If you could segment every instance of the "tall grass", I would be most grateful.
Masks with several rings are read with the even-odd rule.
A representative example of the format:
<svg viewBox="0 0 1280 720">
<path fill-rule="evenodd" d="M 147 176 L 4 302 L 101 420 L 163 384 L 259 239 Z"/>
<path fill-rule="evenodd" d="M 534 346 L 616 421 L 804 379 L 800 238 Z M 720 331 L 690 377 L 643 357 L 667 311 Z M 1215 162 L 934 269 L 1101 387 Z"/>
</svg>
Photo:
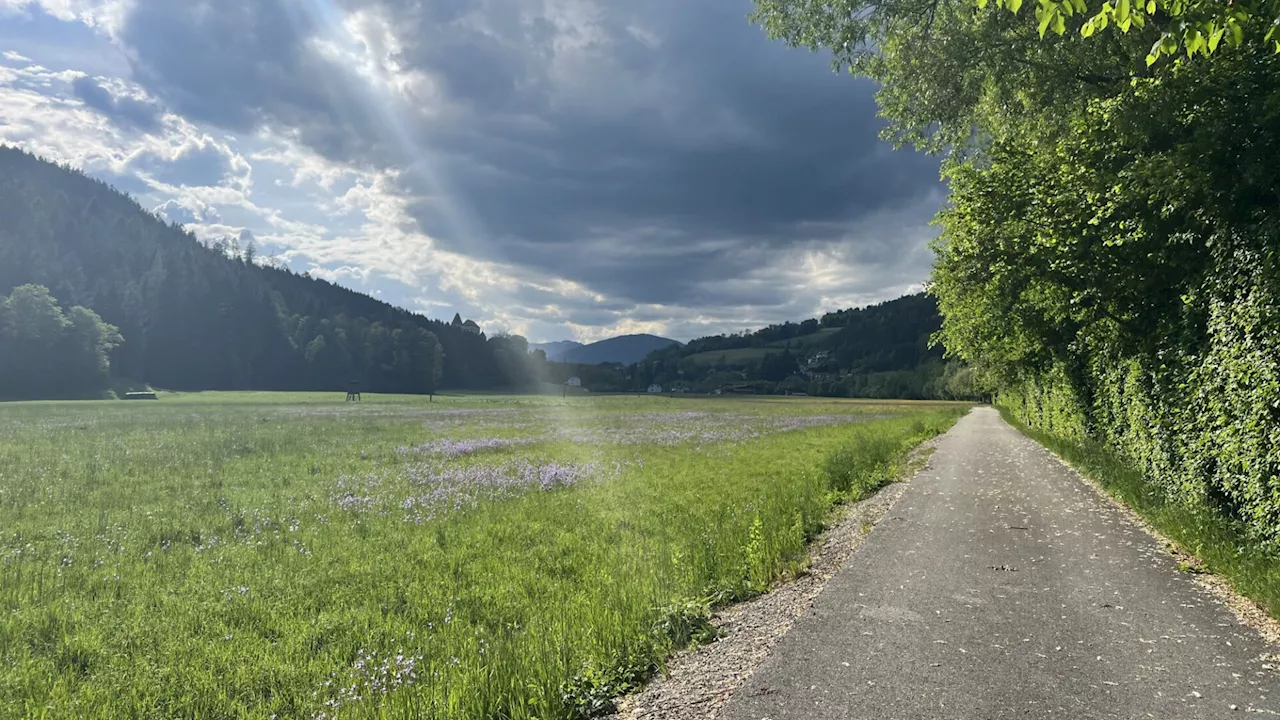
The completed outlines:
<svg viewBox="0 0 1280 720">
<path fill-rule="evenodd" d="M 1025 434 L 1046 446 L 1107 492 L 1133 509 L 1148 523 L 1184 551 L 1197 557 L 1206 569 L 1224 578 L 1237 592 L 1255 601 L 1272 617 L 1280 618 L 1280 557 L 1257 542 L 1241 523 L 1233 521 L 1216 509 L 1206 504 L 1182 502 L 1167 495 L 1162 484 L 1150 482 L 1134 465 L 1100 443 L 1087 438 L 1078 439 L 1042 432 L 1025 425 L 1010 411 L 1001 408 L 1002 417 Z"/>
<path fill-rule="evenodd" d="M 493 399 L 428 403 L 406 398 L 369 398 L 358 408 L 309 397 L 220 395 L 138 403 L 0 405 L 0 718 L 434 718 L 562 718 L 588 716 L 651 673 L 681 644 L 709 639 L 708 608 L 758 592 L 803 561 L 805 542 L 820 530 L 833 504 L 890 477 L 909 446 L 950 426 L 959 410 L 936 406 L 617 399 L 563 403 Z M 404 509 L 424 462 L 413 448 L 441 438 L 520 439 L 521 445 L 492 443 L 474 456 L 431 461 L 431 472 L 493 468 L 513 463 L 605 470 L 573 484 L 557 482 L 454 507 L 424 518 Z M 834 484 L 826 463 L 833 454 L 855 459 L 862 450 L 877 458 Z M 775 429 L 742 436 L 754 423 Z M 814 414 L 832 420 L 810 426 Z"/>
</svg>

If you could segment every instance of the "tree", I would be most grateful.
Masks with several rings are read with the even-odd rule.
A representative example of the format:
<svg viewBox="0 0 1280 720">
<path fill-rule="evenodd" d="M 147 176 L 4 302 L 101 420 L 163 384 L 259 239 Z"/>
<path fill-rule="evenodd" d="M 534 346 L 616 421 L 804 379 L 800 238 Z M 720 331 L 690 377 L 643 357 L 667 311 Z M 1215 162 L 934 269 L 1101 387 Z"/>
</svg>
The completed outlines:
<svg viewBox="0 0 1280 720">
<path fill-rule="evenodd" d="M 27 284 L 17 287 L 5 301 L 7 309 L 8 326 L 12 339 L 31 352 L 49 352 L 59 341 L 68 323 L 56 300 L 45 286 Z"/>
<path fill-rule="evenodd" d="M 101 394 L 109 385 L 109 352 L 123 341 L 116 328 L 105 323 L 91 310 L 77 306 L 65 313 L 46 287 L 30 284 L 16 287 L 7 298 L 0 297 L 0 398 L 16 399 L 86 397 Z"/>
<path fill-rule="evenodd" d="M 794 46 L 831 51 L 833 69 L 873 79 L 881 86 L 876 96 L 887 125 L 882 134 L 899 145 L 913 145 L 925 151 L 966 156 L 980 151 L 989 138 L 1026 115 L 1048 118 L 1076 111 L 1089 99 L 1127 89 L 1135 64 L 1133 57 L 1144 40 L 1136 35 L 1117 36 L 1105 43 L 1070 42 L 1057 36 L 1042 41 L 1032 27 L 1011 13 L 976 9 L 969 0 L 757 0 L 753 19 L 763 24 L 769 35 Z"/>
<path fill-rule="evenodd" d="M 518 335 L 497 334 L 487 340 L 499 373 L 507 385 L 514 387 L 524 387 L 541 380 L 540 366 L 528 352 L 528 343 L 525 338 Z"/>
<path fill-rule="evenodd" d="M 62 371 L 66 382 L 65 386 L 70 394 L 91 394 L 110 386 L 110 363 L 109 354 L 124 341 L 116 327 L 103 322 L 95 312 L 81 306 L 75 306 L 66 314 L 67 322 L 62 343 L 64 364 Z"/>
<path fill-rule="evenodd" d="M 425 331 L 421 331 L 418 348 L 419 352 L 418 359 L 426 384 L 425 390 L 432 395 L 439 390 L 444 368 L 444 350 L 435 335 Z"/>
<path fill-rule="evenodd" d="M 789 350 L 785 350 L 781 353 L 773 353 L 766 356 L 761 362 L 759 375 L 762 379 L 772 382 L 780 382 L 790 375 L 795 374 L 798 370 L 798 365 L 795 357 Z"/>
</svg>

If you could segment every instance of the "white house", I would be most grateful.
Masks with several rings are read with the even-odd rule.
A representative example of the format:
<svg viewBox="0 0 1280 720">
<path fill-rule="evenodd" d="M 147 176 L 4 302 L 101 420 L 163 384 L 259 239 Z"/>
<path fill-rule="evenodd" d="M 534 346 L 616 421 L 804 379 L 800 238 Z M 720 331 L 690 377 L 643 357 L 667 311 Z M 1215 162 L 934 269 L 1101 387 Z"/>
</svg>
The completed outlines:
<svg viewBox="0 0 1280 720">
<path fill-rule="evenodd" d="M 581 387 L 582 383 L 580 378 L 575 376 L 568 379 L 566 384 L 571 387 Z"/>
<path fill-rule="evenodd" d="M 648 388 L 648 393 L 659 393 L 663 392 L 662 386 L 655 383 L 656 384 L 651 384 Z"/>
</svg>

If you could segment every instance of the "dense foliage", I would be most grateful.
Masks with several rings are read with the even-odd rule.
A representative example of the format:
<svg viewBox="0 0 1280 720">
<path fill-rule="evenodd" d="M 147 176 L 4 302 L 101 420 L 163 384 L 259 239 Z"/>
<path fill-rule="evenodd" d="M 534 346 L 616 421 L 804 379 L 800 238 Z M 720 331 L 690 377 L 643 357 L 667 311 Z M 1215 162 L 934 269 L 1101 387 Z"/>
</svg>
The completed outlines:
<svg viewBox="0 0 1280 720">
<path fill-rule="evenodd" d="M 65 311 L 45 287 L 33 285 L 16 287 L 7 298 L 0 295 L 0 399 L 93 397 L 103 394 L 110 382 L 108 353 L 122 342 L 117 328 L 105 323 L 93 311 L 78 305 Z"/>
<path fill-rule="evenodd" d="M 1151 65 L 1182 50 L 1190 57 L 1213 54 L 1220 45 L 1239 46 L 1245 42 L 1246 34 L 1260 35 L 1264 43 L 1273 43 L 1276 51 L 1280 53 L 1280 38 L 1276 35 L 1280 26 L 1280 3 L 1275 0 L 1125 0 L 1108 0 L 1091 8 L 1086 0 L 1037 0 L 1034 13 L 1039 33 L 1043 37 L 1049 30 L 1061 36 L 1070 28 L 1075 29 L 1085 38 L 1113 28 L 1125 33 L 1152 25 L 1160 34 L 1147 53 L 1146 64 Z M 1023 0 L 994 0 L 994 4 L 1017 14 L 1023 5 Z M 990 0 L 973 0 L 977 7 L 985 8 Z"/>
<path fill-rule="evenodd" d="M 1245 43 L 1148 68 L 1142 58 L 1165 31 L 1152 25 L 1092 38 L 1040 34 L 1011 13 L 984 11 L 967 2 L 881 3 L 873 12 L 844 14 L 869 3 L 816 3 L 760 0 L 761 17 L 773 33 L 800 44 L 835 47 L 838 62 L 882 82 L 881 101 L 891 137 L 950 155 L 945 170 L 953 195 L 944 212 L 933 288 L 944 318 L 942 336 L 950 354 L 970 364 L 1029 425 L 1067 436 L 1098 438 L 1130 459 L 1169 497 L 1217 508 L 1267 543 L 1280 543 L 1280 285 L 1276 251 L 1280 246 L 1280 57 L 1260 43 Z"/>
</svg>

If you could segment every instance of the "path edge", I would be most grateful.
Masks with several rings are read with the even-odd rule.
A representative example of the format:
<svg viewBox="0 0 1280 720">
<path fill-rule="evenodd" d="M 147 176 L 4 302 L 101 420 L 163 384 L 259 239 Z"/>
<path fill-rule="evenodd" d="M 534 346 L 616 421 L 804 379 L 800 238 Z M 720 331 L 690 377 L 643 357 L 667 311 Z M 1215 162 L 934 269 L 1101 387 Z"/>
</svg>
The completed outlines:
<svg viewBox="0 0 1280 720">
<path fill-rule="evenodd" d="M 1075 478 L 1150 537 L 1157 541 L 1163 552 L 1178 562 L 1203 567 L 1202 561 L 1193 553 L 1182 547 L 1148 522 L 1139 512 L 1121 498 L 1111 493 L 1098 481 L 1033 437 L 1016 424 L 1010 422 L 1000 413 L 1001 421 L 1070 471 Z M 1202 572 L 1193 574 L 1193 580 L 1219 602 L 1228 608 L 1241 624 L 1256 631 L 1263 641 L 1278 652 L 1271 656 L 1280 661 L 1280 621 L 1270 615 L 1255 601 L 1237 592 L 1224 577 L 1205 568 Z"/>
<path fill-rule="evenodd" d="M 801 577 L 777 581 L 768 592 L 746 601 L 727 606 L 713 613 L 710 621 L 723 633 L 716 642 L 678 652 L 668 660 L 666 669 L 638 691 L 614 700 L 618 709 L 603 720 L 713 720 L 736 692 L 743 687 L 797 620 L 810 612 L 814 601 L 863 544 L 868 536 L 889 514 L 915 477 L 931 468 L 931 460 L 940 440 L 952 431 L 948 430 L 918 444 L 910 450 L 896 480 L 867 498 L 838 507 L 830 525 L 809 544 L 807 573 Z"/>
</svg>

